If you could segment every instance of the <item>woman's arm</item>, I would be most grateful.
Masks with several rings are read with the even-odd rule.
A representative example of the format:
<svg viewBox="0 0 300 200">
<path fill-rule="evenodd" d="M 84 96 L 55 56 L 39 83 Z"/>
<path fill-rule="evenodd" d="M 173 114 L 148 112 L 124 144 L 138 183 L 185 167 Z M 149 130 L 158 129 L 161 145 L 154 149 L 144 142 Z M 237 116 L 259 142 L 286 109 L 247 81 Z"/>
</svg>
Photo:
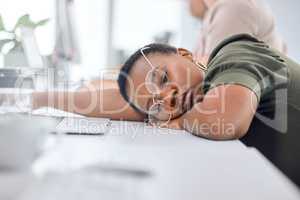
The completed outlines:
<svg viewBox="0 0 300 200">
<path fill-rule="evenodd" d="M 58 109 L 83 115 L 90 117 L 103 117 L 118 120 L 124 119 L 125 120 L 132 120 L 139 121 L 143 120 L 143 117 L 129 106 L 127 102 L 125 102 L 119 92 L 116 81 L 95 81 L 88 84 L 81 88 L 77 91 L 71 92 L 59 92 L 55 91 L 51 92 L 37 92 L 33 94 L 33 108 L 48 107 L 52 107 Z"/>
<path fill-rule="evenodd" d="M 183 115 L 183 116 L 175 121 L 173 125 L 179 124 L 181 127 L 194 134 L 206 138 L 216 140 L 224 140 L 237 139 L 243 137 L 247 133 L 257 108 L 258 103 L 257 98 L 254 92 L 247 88 L 239 85 L 221 85 L 210 90 L 204 97 L 203 101 L 200 103 L 195 105 L 192 110 Z"/>
</svg>

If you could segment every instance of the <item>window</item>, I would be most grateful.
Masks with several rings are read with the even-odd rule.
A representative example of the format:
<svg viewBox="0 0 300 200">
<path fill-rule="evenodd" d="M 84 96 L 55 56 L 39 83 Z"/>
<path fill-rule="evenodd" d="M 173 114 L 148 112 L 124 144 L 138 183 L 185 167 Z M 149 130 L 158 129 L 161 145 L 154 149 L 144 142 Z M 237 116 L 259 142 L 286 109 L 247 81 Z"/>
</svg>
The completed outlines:
<svg viewBox="0 0 300 200">
<path fill-rule="evenodd" d="M 138 48 L 155 41 L 164 41 L 169 40 L 170 44 L 176 45 L 180 44 L 181 38 L 181 24 L 182 2 L 178 0 L 115 0 L 114 12 L 113 37 L 112 45 L 115 53 L 115 64 L 122 62 L 124 58 Z"/>
</svg>

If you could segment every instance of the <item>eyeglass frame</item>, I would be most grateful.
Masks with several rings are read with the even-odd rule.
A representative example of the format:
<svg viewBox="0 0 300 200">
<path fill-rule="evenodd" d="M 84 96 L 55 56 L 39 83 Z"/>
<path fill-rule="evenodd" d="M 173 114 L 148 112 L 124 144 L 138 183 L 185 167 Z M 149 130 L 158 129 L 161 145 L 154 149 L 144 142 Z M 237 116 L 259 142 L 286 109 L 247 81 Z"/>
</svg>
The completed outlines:
<svg viewBox="0 0 300 200">
<path fill-rule="evenodd" d="M 147 47 L 147 46 L 145 47 L 144 47 L 140 49 L 140 53 L 141 53 L 143 57 L 149 65 L 151 68 L 151 70 L 147 73 L 146 78 L 149 74 L 149 73 L 157 69 L 159 67 L 154 67 L 154 66 L 151 62 L 147 57 L 144 52 L 144 50 L 152 48 L 151 47 Z M 152 99 L 153 103 L 150 107 L 149 110 L 152 110 L 150 109 L 157 105 L 162 105 L 164 104 L 164 100 L 159 100 L 157 97 L 157 93 L 155 93 L 151 92 L 147 87 L 148 92 L 152 94 Z M 171 120 L 172 116 L 172 114 L 171 113 L 167 113 L 169 114 L 169 119 L 166 121 L 161 125 L 159 126 L 162 126 L 167 125 L 170 120 Z M 150 121 L 150 117 L 151 113 L 150 114 L 148 110 L 147 114 L 148 116 L 148 121 Z"/>
</svg>

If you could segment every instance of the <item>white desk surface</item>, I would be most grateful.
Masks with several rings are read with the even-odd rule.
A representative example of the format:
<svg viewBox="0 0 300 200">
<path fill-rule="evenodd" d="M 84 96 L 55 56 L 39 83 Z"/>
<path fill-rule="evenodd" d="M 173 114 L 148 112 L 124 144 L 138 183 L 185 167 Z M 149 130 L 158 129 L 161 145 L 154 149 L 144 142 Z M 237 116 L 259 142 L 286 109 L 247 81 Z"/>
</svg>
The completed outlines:
<svg viewBox="0 0 300 200">
<path fill-rule="evenodd" d="M 158 200 L 206 199 L 215 200 L 223 199 L 264 200 L 268 199 L 277 200 L 300 200 L 299 190 L 279 171 L 259 153 L 255 150 L 246 148 L 240 141 L 216 142 L 195 137 L 183 131 L 173 131 L 167 134 L 163 131 L 147 127 L 140 123 L 112 122 L 112 129 L 104 136 L 61 136 L 56 139 L 56 143 L 34 164 L 34 172 L 42 177 L 38 183 L 33 184 L 20 196 L 19 200 L 48 199 L 129 199 Z M 100 170 L 98 176 L 95 171 L 85 168 L 92 165 L 101 168 L 111 166 L 133 170 L 144 171 L 144 175 L 119 175 L 108 175 Z M 55 172 L 51 176 L 49 172 Z"/>
</svg>

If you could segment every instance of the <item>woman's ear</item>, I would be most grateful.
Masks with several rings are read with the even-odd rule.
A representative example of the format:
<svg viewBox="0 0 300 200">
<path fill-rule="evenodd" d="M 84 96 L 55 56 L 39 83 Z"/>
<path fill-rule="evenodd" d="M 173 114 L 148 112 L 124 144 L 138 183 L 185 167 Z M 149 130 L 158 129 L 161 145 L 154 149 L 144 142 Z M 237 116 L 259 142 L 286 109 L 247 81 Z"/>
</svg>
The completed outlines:
<svg viewBox="0 0 300 200">
<path fill-rule="evenodd" d="M 177 50 L 179 55 L 180 55 L 192 61 L 193 61 L 193 56 L 192 52 L 189 51 L 189 50 L 182 48 L 178 48 Z"/>
<path fill-rule="evenodd" d="M 201 70 L 206 71 L 207 69 L 208 68 L 199 62 L 195 60 L 194 59 L 193 55 L 189 50 L 182 48 L 178 48 L 177 50 L 179 55 L 180 55 L 188 59 L 192 62 L 196 64 Z"/>
</svg>

